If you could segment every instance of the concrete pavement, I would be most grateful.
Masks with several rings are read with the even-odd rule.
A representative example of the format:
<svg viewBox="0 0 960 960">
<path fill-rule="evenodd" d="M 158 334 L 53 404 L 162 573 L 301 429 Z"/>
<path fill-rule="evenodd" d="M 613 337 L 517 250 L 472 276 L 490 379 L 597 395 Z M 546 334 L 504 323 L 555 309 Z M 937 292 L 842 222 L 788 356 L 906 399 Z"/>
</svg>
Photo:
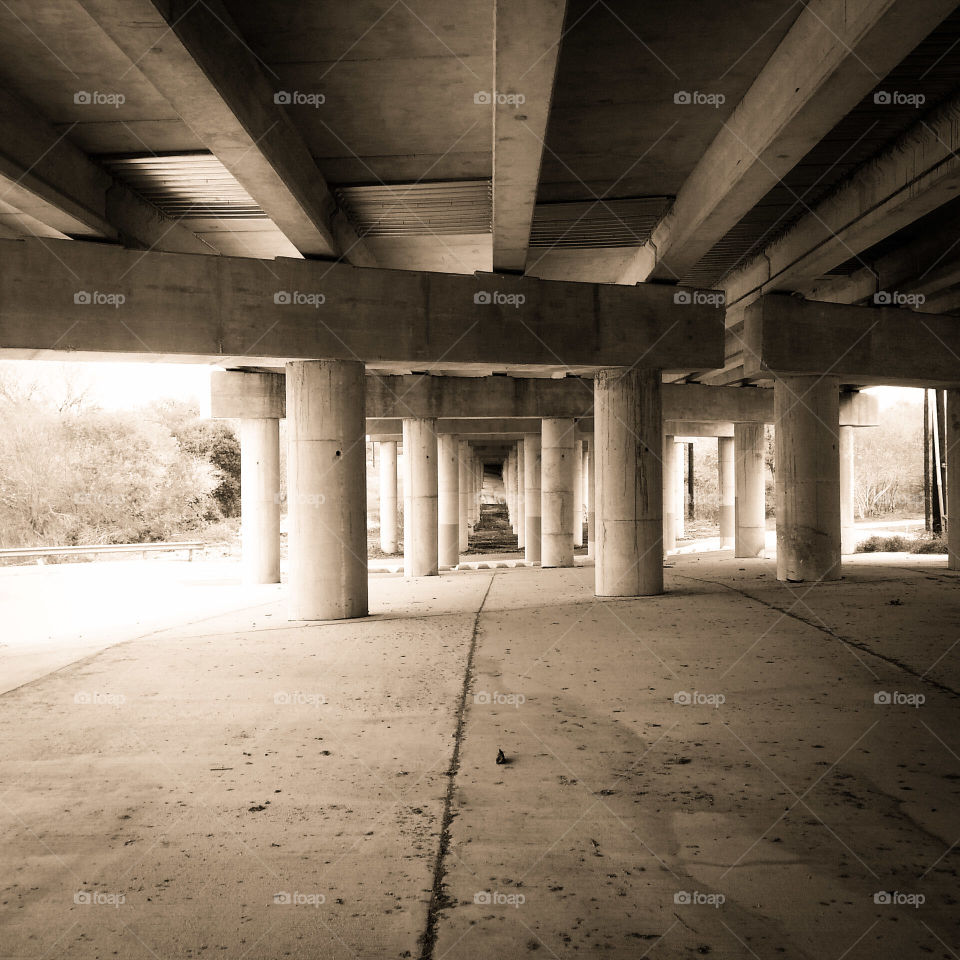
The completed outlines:
<svg viewBox="0 0 960 960">
<path fill-rule="evenodd" d="M 671 557 L 664 597 L 597 601 L 590 567 L 458 572 L 421 580 L 372 576 L 370 618 L 352 622 L 289 624 L 281 597 L 220 611 L 118 644 L 0 697 L 2 812 L 9 869 L 1 898 L 4 953 L 13 956 L 416 957 L 449 957 L 603 954 L 610 957 L 766 956 L 809 957 L 947 956 L 959 939 L 955 907 L 958 761 L 953 719 L 960 675 L 956 654 L 957 582 L 940 557 L 864 557 L 845 564 L 845 580 L 819 586 L 779 584 L 770 560 L 737 560 L 721 555 Z"/>
</svg>

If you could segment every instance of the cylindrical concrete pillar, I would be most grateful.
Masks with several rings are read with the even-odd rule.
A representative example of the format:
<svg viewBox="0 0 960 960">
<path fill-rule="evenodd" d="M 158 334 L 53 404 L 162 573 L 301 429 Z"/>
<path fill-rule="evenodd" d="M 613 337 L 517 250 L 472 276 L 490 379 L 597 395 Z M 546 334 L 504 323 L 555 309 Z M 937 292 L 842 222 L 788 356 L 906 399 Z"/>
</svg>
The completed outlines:
<svg viewBox="0 0 960 960">
<path fill-rule="evenodd" d="M 469 477 L 470 461 L 469 463 L 470 451 L 469 444 L 465 441 L 458 441 L 459 463 L 459 549 L 461 553 L 467 552 L 469 548 L 470 482 Z"/>
<path fill-rule="evenodd" d="M 565 418 L 544 418 L 542 422 L 541 453 L 541 567 L 573 567 L 573 499 L 573 465 L 575 420 Z"/>
<path fill-rule="evenodd" d="M 855 553 L 857 538 L 855 527 L 855 504 L 854 500 L 855 480 L 855 426 L 839 426 L 840 503 L 841 525 L 841 553 L 845 555 Z"/>
<path fill-rule="evenodd" d="M 661 379 L 660 370 L 634 369 L 598 370 L 594 385 L 594 406 L 596 449 L 596 510 L 598 531 L 595 572 L 597 596 L 647 596 L 663 593 L 663 515 Z"/>
<path fill-rule="evenodd" d="M 763 556 L 766 545 L 765 460 L 765 443 L 764 424 L 756 422 L 734 423 L 734 450 L 735 518 L 734 545 L 735 557 L 744 558 Z"/>
<path fill-rule="evenodd" d="M 583 445 L 581 440 L 575 438 L 573 453 L 574 478 L 573 489 L 573 522 L 574 544 L 575 548 L 583 546 L 583 498 L 582 494 L 583 486 L 582 472 L 583 458 Z"/>
<path fill-rule="evenodd" d="M 436 420 L 431 418 L 410 418 L 403 420 L 404 474 L 404 575 L 408 577 L 429 576 L 438 574 L 438 485 Z"/>
<path fill-rule="evenodd" d="M 398 550 L 398 515 L 397 464 L 398 445 L 396 441 L 381 441 L 379 445 L 380 460 L 379 479 L 380 533 L 381 550 L 388 554 L 395 554 Z"/>
<path fill-rule="evenodd" d="M 438 442 L 438 564 L 445 566 L 456 566 L 459 562 L 460 527 L 459 522 L 459 441 L 455 436 L 448 434 L 439 434 Z"/>
<path fill-rule="evenodd" d="M 952 570 L 960 570 L 960 389 L 947 390 L 946 431 L 945 439 L 947 458 L 947 530 L 948 568 Z"/>
<path fill-rule="evenodd" d="M 241 535 L 243 580 L 247 583 L 280 583 L 280 490 L 279 419 L 242 419 L 240 426 L 241 470 Z"/>
<path fill-rule="evenodd" d="M 518 440 L 516 457 L 517 477 L 517 527 L 518 549 L 525 549 L 525 478 L 524 445 L 523 440 Z"/>
<path fill-rule="evenodd" d="M 675 453 L 676 445 L 674 435 L 664 435 L 662 442 L 663 528 L 663 549 L 665 554 L 676 549 L 676 527 L 675 506 L 677 486 L 676 477 L 677 459 Z"/>
<path fill-rule="evenodd" d="M 733 547 L 735 539 L 735 474 L 734 437 L 719 437 L 718 442 L 718 514 L 721 548 Z"/>
<path fill-rule="evenodd" d="M 839 579 L 841 566 L 840 521 L 840 475 L 838 430 L 839 414 L 839 378 L 835 376 L 789 376 L 776 378 L 774 388 L 776 447 L 775 455 L 777 550 L 777 578 L 791 582 Z"/>
<path fill-rule="evenodd" d="M 525 523 L 525 561 L 539 563 L 541 556 L 541 438 L 537 434 L 526 434 L 524 440 Z"/>
<path fill-rule="evenodd" d="M 588 543 L 588 557 L 595 557 L 596 538 L 595 495 L 595 472 L 596 458 L 595 453 L 596 445 L 592 436 L 585 446 L 586 470 L 587 477 L 586 494 L 587 527 Z"/>
<path fill-rule="evenodd" d="M 286 363 L 286 384 L 289 553 L 290 620 L 340 619 L 365 616 L 368 611 L 366 520 L 365 406 L 364 363 L 354 361 L 322 360 Z"/>
<path fill-rule="evenodd" d="M 674 473 L 675 484 L 674 493 L 674 534 L 677 541 L 685 536 L 686 503 L 686 484 L 685 480 L 686 456 L 686 443 L 675 442 L 672 454 L 675 462 Z"/>
</svg>

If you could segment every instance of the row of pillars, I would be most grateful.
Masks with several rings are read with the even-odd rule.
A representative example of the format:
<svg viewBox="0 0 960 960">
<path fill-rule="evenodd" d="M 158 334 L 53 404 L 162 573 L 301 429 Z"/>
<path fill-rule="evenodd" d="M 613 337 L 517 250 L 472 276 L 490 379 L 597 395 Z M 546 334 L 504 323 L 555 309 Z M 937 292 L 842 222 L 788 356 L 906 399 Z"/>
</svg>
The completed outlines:
<svg viewBox="0 0 960 960">
<path fill-rule="evenodd" d="M 582 498 L 573 491 L 587 487 L 588 548 L 594 557 L 597 596 L 645 596 L 663 592 L 663 551 L 673 548 L 682 512 L 678 476 L 682 476 L 681 445 L 661 438 L 660 371 L 615 369 L 597 372 L 594 393 L 594 434 L 585 457 L 576 441 L 574 420 L 545 417 L 540 435 L 528 434 L 504 464 L 511 518 L 528 560 L 550 567 L 572 566 L 577 528 L 582 529 Z M 289 575 L 291 619 L 339 619 L 366 615 L 367 597 L 364 364 L 350 361 L 300 361 L 287 364 Z M 817 581 L 838 577 L 845 530 L 852 530 L 852 497 L 852 442 L 849 428 L 839 426 L 839 380 L 835 377 L 785 377 L 775 380 L 777 531 L 777 576 L 784 581 Z M 454 566 L 467 544 L 469 525 L 478 521 L 482 465 L 462 441 L 437 433 L 434 419 L 404 419 L 404 563 L 407 576 L 433 575 L 441 564 Z M 246 576 L 257 582 L 279 581 L 279 442 L 277 420 L 248 420 L 242 424 L 242 527 Z M 736 423 L 733 439 L 720 438 L 719 451 L 721 536 L 733 539 L 736 556 L 760 556 L 765 542 L 764 431 L 761 423 Z M 384 550 L 397 549 L 397 450 L 384 443 L 381 458 L 382 533 Z M 960 438 L 959 398 L 949 414 L 950 445 Z M 951 484 L 950 504 L 960 516 L 960 484 Z M 952 567 L 960 565 L 955 547 L 949 556 Z"/>
</svg>

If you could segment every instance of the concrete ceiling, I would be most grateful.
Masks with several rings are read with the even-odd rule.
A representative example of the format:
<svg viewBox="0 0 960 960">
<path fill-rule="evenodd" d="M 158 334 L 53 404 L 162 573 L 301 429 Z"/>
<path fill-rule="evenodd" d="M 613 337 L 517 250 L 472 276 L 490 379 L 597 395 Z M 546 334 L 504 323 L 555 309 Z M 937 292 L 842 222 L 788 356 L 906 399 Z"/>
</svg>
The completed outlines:
<svg viewBox="0 0 960 960">
<path fill-rule="evenodd" d="M 923 290 L 940 313 L 960 309 L 960 249 L 955 250 L 952 183 L 928 180 L 954 161 L 952 142 L 942 158 L 920 143 L 925 129 L 960 108 L 960 11 L 947 1 L 872 0 L 851 8 L 821 0 L 747 0 L 734 6 L 713 0 L 641 5 L 625 0 L 522 0 L 523 7 L 496 0 L 358 0 L 352 3 L 155 0 L 7 0 L 0 8 L 0 232 L 4 237 L 35 236 L 228 256 L 344 259 L 362 266 L 460 273 L 519 270 L 516 237 L 528 237 L 525 273 L 540 277 L 602 283 L 667 282 L 720 287 L 727 295 L 729 327 L 735 330 L 749 301 L 772 289 L 862 304 L 881 273 Z M 820 219 L 837 229 L 873 217 L 871 225 L 808 264 L 822 243 L 808 227 Z M 733 342 L 723 371 L 685 371 L 683 377 L 714 383 L 745 382 Z M 135 175 L 136 161 L 161 156 L 168 167 L 149 185 Z M 932 231 L 936 231 L 940 255 L 910 256 Z M 429 206 L 407 203 L 411 190 L 434 184 Z M 251 199 L 244 216 L 216 204 L 231 196 Z M 185 183 L 177 164 L 217 174 Z M 528 102 L 496 106 L 496 85 Z M 788 266 L 767 279 L 763 267 L 779 256 Z M 710 102 L 678 103 L 684 93 Z M 902 99 L 878 103 L 885 90 Z M 907 190 L 912 202 L 892 204 Z"/>
</svg>

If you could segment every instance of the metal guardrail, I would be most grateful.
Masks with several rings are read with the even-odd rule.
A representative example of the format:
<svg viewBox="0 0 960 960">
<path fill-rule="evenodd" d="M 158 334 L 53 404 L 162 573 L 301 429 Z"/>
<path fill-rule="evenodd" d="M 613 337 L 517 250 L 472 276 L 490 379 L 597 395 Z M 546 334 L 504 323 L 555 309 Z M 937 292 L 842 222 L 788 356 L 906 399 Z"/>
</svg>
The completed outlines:
<svg viewBox="0 0 960 960">
<path fill-rule="evenodd" d="M 200 541 L 185 541 L 181 542 L 159 542 L 124 544 L 98 544 L 35 548 L 0 548 L 0 559 L 25 558 L 36 558 L 41 559 L 46 556 L 118 553 L 140 553 L 145 557 L 148 552 L 155 552 L 184 550 L 188 551 L 188 560 L 192 562 L 194 551 L 203 550 L 206 545 Z"/>
</svg>

